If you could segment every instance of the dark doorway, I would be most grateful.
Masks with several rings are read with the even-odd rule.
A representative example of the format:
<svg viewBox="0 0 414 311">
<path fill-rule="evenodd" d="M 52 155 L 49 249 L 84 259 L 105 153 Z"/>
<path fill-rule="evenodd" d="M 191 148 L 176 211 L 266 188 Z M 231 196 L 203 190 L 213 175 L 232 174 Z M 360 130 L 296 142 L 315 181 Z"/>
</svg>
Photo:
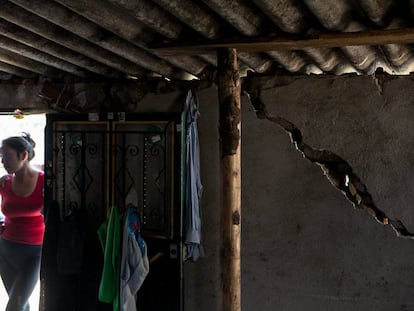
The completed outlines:
<svg viewBox="0 0 414 311">
<path fill-rule="evenodd" d="M 149 273 L 138 292 L 137 303 L 139 310 L 183 310 L 182 292 L 182 243 L 181 239 L 182 223 L 182 170 L 183 164 L 182 113 L 133 114 L 111 113 L 105 114 L 47 115 L 45 171 L 46 175 L 45 194 L 46 228 L 41 277 L 41 310 L 48 311 L 63 310 L 112 310 L 112 304 L 98 302 L 98 290 L 102 272 L 103 254 L 96 231 L 107 218 L 111 208 L 117 208 L 122 214 L 127 207 L 126 200 L 133 191 L 134 201 L 138 207 L 141 221 L 141 234 L 147 245 L 150 266 Z"/>
</svg>

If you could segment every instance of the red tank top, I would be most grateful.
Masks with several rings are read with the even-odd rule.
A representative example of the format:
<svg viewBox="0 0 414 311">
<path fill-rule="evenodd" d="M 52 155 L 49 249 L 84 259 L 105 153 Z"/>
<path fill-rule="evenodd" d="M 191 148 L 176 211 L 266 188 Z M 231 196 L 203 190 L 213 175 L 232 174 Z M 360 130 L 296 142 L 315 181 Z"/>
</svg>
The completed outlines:
<svg viewBox="0 0 414 311">
<path fill-rule="evenodd" d="M 44 174 L 43 172 L 39 172 L 37 183 L 33 192 L 28 196 L 24 197 L 14 194 L 11 188 L 12 175 L 7 176 L 5 181 L 4 188 L 0 187 L 1 203 L 1 210 L 4 215 L 5 229 L 2 235 L 2 238 L 13 242 L 36 245 L 42 245 L 45 227 L 44 222 L 44 218 L 41 212 L 43 208 L 43 188 Z"/>
</svg>

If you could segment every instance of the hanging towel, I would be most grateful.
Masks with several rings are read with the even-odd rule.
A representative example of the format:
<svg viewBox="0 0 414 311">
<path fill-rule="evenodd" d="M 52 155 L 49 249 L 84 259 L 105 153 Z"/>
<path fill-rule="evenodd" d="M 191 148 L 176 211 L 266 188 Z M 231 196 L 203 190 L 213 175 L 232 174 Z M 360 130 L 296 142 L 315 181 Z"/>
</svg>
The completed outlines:
<svg viewBox="0 0 414 311">
<path fill-rule="evenodd" d="M 128 204 L 124 219 L 123 239 L 122 250 L 121 270 L 120 289 L 120 311 L 136 311 L 136 294 L 143 283 L 149 271 L 149 261 L 147 255 L 147 246 L 140 233 L 140 221 L 137 207 L 130 204 Z"/>
<path fill-rule="evenodd" d="M 110 216 L 98 229 L 98 235 L 104 254 L 104 259 L 103 270 L 100 284 L 98 297 L 101 302 L 112 303 L 114 311 L 119 311 L 119 289 L 121 254 L 121 217 L 118 208 L 112 207 L 110 212 Z"/>
<path fill-rule="evenodd" d="M 200 175 L 200 157 L 197 122 L 199 115 L 197 100 L 190 89 L 187 95 L 185 106 L 186 112 L 186 188 L 186 195 L 184 223 L 185 244 L 187 249 L 186 259 L 189 260 L 195 261 L 199 258 L 204 256 L 204 252 L 202 244 L 201 231 L 201 216 L 200 203 L 202 192 L 202 185 Z"/>
</svg>

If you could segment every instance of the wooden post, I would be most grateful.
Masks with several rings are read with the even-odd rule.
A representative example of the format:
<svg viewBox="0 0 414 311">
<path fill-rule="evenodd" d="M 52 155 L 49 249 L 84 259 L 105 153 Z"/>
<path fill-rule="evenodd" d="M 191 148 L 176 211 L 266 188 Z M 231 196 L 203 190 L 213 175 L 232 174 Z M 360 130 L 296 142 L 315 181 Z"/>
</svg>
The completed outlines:
<svg viewBox="0 0 414 311">
<path fill-rule="evenodd" d="M 241 86 L 240 77 L 237 60 L 237 53 L 235 49 L 219 49 L 217 53 L 218 67 L 217 79 L 220 110 L 219 125 L 220 129 L 221 149 L 222 210 L 221 213 L 221 255 L 222 311 L 241 311 L 241 284 L 240 255 L 241 221 L 241 102 Z"/>
</svg>

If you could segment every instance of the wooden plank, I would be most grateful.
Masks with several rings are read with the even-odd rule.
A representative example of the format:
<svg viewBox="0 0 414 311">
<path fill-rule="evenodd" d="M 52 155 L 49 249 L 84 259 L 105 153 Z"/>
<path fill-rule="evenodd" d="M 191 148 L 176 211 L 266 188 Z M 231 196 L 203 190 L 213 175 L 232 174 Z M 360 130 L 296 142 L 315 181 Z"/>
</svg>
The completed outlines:
<svg viewBox="0 0 414 311">
<path fill-rule="evenodd" d="M 240 257 L 241 229 L 241 116 L 241 87 L 240 76 L 237 61 L 237 54 L 235 49 L 219 49 L 217 53 L 218 65 L 217 79 L 220 114 L 219 122 L 220 126 L 221 150 L 222 209 L 221 212 L 221 271 L 222 293 L 222 311 L 241 311 L 241 280 Z"/>
<path fill-rule="evenodd" d="M 264 38 L 251 38 L 228 41 L 209 41 L 187 44 L 183 43 L 175 45 L 165 45 L 153 48 L 159 53 L 166 55 L 199 55 L 213 53 L 219 48 L 234 48 L 239 52 L 262 52 L 276 50 L 298 50 L 306 48 L 328 48 L 348 46 L 369 45 L 402 44 L 414 43 L 414 28 L 406 28 L 404 29 L 372 30 L 353 32 L 346 32 L 317 34 L 309 36 L 296 36 L 292 35 L 276 36 Z"/>
</svg>

